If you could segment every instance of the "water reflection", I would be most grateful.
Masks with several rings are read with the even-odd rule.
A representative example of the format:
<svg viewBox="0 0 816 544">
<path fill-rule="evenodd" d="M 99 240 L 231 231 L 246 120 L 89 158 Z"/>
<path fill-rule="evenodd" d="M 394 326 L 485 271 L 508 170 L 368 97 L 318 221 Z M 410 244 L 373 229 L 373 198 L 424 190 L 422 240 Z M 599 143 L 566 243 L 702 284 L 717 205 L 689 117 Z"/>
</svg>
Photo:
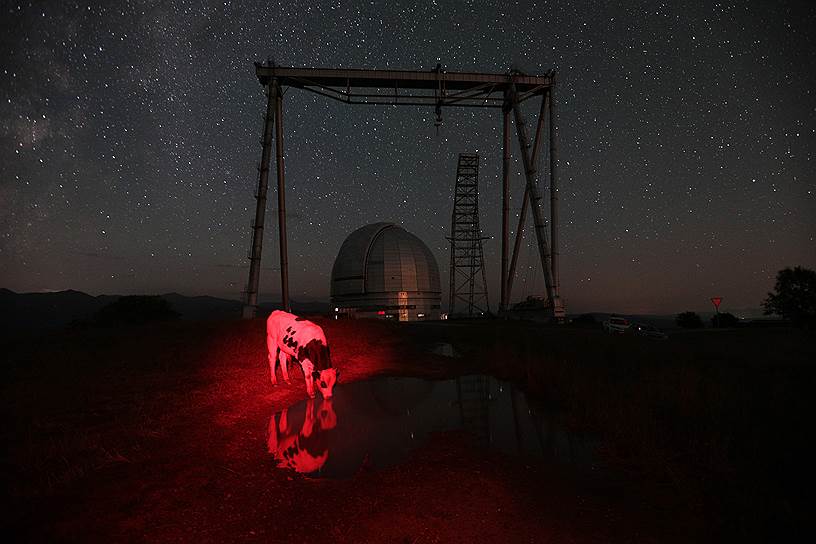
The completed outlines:
<svg viewBox="0 0 816 544">
<path fill-rule="evenodd" d="M 309 399 L 271 417 L 267 437 L 268 449 L 280 466 L 316 477 L 348 477 L 360 470 L 383 468 L 403 461 L 412 450 L 420 446 L 431 432 L 463 429 L 472 434 L 478 446 L 494 448 L 509 454 L 541 457 L 585 465 L 592 462 L 592 442 L 585 437 L 568 432 L 559 413 L 550 411 L 507 383 L 499 382 L 489 376 L 475 375 L 444 381 L 431 381 L 409 378 L 384 378 L 338 385 L 331 400 Z"/>
<path fill-rule="evenodd" d="M 337 417 L 330 399 L 315 400 L 311 398 L 305 401 L 303 419 L 291 420 L 288 409 L 272 415 L 269 423 L 267 437 L 267 448 L 277 461 L 279 467 L 289 468 L 302 473 L 312 473 L 320 470 L 328 459 L 330 447 L 329 431 L 337 427 Z"/>
</svg>

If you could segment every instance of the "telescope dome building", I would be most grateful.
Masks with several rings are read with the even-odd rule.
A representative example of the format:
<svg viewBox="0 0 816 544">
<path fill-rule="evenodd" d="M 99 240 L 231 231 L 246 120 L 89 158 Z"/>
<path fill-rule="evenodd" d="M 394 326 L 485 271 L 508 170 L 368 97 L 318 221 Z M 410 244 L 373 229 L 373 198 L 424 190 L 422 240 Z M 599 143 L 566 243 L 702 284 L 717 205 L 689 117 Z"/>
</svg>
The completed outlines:
<svg viewBox="0 0 816 544">
<path fill-rule="evenodd" d="M 351 233 L 343 243 L 333 265 L 331 277 L 331 301 L 336 316 L 354 318 L 368 317 L 410 321 L 434 319 L 440 319 L 441 298 L 440 277 L 437 263 L 429 248 L 418 238 L 395 224 L 382 222 L 364 226 Z"/>
</svg>

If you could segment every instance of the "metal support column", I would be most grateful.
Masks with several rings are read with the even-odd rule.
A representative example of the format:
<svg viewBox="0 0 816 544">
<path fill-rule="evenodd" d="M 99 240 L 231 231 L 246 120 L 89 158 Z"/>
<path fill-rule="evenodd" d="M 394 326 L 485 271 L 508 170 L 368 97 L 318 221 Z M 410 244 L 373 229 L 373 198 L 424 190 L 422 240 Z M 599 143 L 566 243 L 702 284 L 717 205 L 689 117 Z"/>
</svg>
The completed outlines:
<svg viewBox="0 0 816 544">
<path fill-rule="evenodd" d="M 268 185 L 268 179 L 271 151 L 272 132 L 275 114 L 275 97 L 272 90 L 273 85 L 267 85 L 267 92 L 268 99 L 264 125 L 261 161 L 258 168 L 259 176 L 256 200 L 256 212 L 253 227 L 253 236 L 250 257 L 250 267 L 248 283 L 245 292 L 246 298 L 242 313 L 244 318 L 252 318 L 256 315 L 260 273 L 263 236 Z"/>
<path fill-rule="evenodd" d="M 551 258 L 546 237 L 546 225 L 543 218 L 540 205 L 541 196 L 538 185 L 536 166 L 531 159 L 529 149 L 529 141 L 525 125 L 520 108 L 515 84 L 511 79 L 511 96 L 518 139 L 524 166 L 527 187 L 530 193 L 531 205 L 540 259 L 546 287 L 548 300 L 554 317 L 558 319 L 563 318 L 564 310 L 554 290 L 552 275 Z"/>
<path fill-rule="evenodd" d="M 558 183 L 557 168 L 558 164 L 557 145 L 557 126 L 555 108 L 554 86 L 549 88 L 547 95 L 549 102 L 550 136 L 550 163 L 551 231 L 552 271 L 554 286 L 554 290 L 556 297 L 560 297 L 559 249 L 559 238 L 558 234 L 559 222 L 559 206 Z"/>
<path fill-rule="evenodd" d="M 502 231 L 501 262 L 500 305 L 499 312 L 502 313 L 506 311 L 509 300 L 508 277 L 509 228 L 509 179 L 510 147 L 511 143 L 510 138 L 510 122 L 509 117 L 510 107 L 508 94 L 505 93 L 506 104 L 502 111 L 503 127 L 503 148 L 502 171 Z"/>
<path fill-rule="evenodd" d="M 521 208 L 520 210 L 513 251 L 508 276 L 507 295 L 509 300 L 512 293 L 512 288 L 515 277 L 515 273 L 525 226 L 527 209 L 530 199 L 530 195 L 529 188 L 525 185 Z M 539 151 L 541 148 L 541 135 L 547 110 L 549 95 L 545 94 L 542 98 L 542 101 L 537 124 L 535 140 L 532 153 L 532 163 L 537 166 Z"/>
<path fill-rule="evenodd" d="M 275 99 L 276 156 L 277 176 L 278 204 L 279 239 L 282 307 L 286 312 L 291 312 L 291 308 L 289 296 L 288 273 L 288 254 L 287 243 L 284 174 L 283 137 L 282 118 L 282 95 L 279 83 L 276 79 L 273 84 Z"/>
</svg>

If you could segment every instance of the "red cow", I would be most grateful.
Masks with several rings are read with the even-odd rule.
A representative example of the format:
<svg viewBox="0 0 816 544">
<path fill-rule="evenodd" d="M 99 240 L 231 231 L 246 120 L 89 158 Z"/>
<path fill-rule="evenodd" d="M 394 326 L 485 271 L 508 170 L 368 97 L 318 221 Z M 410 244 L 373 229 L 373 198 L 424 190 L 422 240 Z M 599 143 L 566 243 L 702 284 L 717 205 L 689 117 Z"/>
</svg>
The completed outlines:
<svg viewBox="0 0 816 544">
<path fill-rule="evenodd" d="M 316 383 L 324 398 L 331 398 L 334 386 L 339 377 L 339 370 L 332 367 L 328 344 L 322 328 L 312 322 L 283 311 L 273 311 L 267 321 L 267 345 L 272 385 L 277 384 L 275 368 L 279 361 L 284 380 L 289 383 L 287 364 L 290 358 L 298 361 L 303 369 L 308 396 L 315 398 L 314 384 Z"/>
</svg>

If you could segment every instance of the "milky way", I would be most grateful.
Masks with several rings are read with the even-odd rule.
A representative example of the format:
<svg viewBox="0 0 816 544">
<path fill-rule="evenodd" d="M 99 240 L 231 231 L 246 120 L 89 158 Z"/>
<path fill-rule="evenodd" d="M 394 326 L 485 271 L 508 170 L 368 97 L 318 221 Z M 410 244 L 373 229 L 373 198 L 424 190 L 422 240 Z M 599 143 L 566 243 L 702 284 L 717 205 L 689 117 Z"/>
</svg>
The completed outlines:
<svg viewBox="0 0 816 544">
<path fill-rule="evenodd" d="M 0 285 L 22 292 L 74 288 L 95 294 L 180 292 L 238 298 L 245 286 L 265 99 L 251 63 L 271 59 L 283 66 L 378 68 L 430 70 L 439 62 L 449 71 L 506 72 L 510 67 L 535 74 L 557 69 L 562 219 L 562 289 L 568 311 L 674 312 L 706 307 L 710 296 L 724 296 L 723 309 L 758 307 L 780 267 L 799 265 L 816 268 L 816 204 L 813 154 L 816 142 L 814 8 L 807 2 L 249 2 L 3 2 L 0 45 Z M 481 213 L 489 280 L 495 308 L 499 274 L 501 123 L 498 110 L 445 109 L 438 137 L 432 108 L 347 106 L 294 88 L 283 97 L 291 286 L 293 299 L 327 299 L 331 263 L 347 233 L 375 220 L 400 223 L 431 246 L 446 279 L 452 194 L 458 153 L 478 151 L 481 158 Z M 279 298 L 275 198 L 271 192 L 261 288 L 263 300 Z M 533 242 L 524 246 L 513 299 L 544 292 Z M 523 185 L 519 153 L 514 149 L 512 212 L 518 213 Z"/>
</svg>

